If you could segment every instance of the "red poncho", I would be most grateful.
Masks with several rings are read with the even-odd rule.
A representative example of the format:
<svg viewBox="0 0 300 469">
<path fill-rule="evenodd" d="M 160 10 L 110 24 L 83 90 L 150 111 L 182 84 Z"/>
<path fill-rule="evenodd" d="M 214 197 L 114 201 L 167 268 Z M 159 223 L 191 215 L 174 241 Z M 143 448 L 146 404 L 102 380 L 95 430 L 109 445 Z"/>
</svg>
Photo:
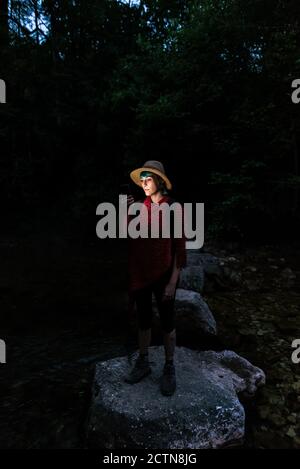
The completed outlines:
<svg viewBox="0 0 300 469">
<path fill-rule="evenodd" d="M 142 288 L 152 283 L 173 266 L 175 256 L 176 254 L 176 264 L 179 269 L 186 265 L 186 253 L 183 217 L 183 210 L 181 206 L 180 211 L 176 210 L 174 216 L 181 216 L 182 224 L 182 237 L 176 238 L 172 235 L 173 229 L 170 230 L 171 236 L 167 238 L 161 237 L 161 231 L 159 238 L 139 238 L 133 239 L 129 237 L 129 291 L 132 292 Z M 149 196 L 142 202 L 147 206 L 148 220 L 148 224 L 149 230 L 151 223 L 151 210 L 155 210 L 163 202 L 170 204 L 175 201 L 168 196 L 165 196 L 156 204 L 151 203 L 151 197 Z M 162 215 L 160 212 L 159 223 L 159 227 L 161 230 L 162 223 Z M 128 223 L 134 217 L 128 216 Z"/>
</svg>

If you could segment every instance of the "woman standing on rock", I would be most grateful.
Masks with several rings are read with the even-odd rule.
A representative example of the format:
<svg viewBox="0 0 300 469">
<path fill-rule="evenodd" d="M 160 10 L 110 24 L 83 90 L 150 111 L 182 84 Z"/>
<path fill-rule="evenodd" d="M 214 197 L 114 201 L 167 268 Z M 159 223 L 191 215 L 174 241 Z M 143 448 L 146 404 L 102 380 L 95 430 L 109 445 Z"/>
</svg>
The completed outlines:
<svg viewBox="0 0 300 469">
<path fill-rule="evenodd" d="M 151 373 L 148 356 L 148 348 L 151 342 L 152 314 L 152 292 L 155 296 L 164 335 L 165 363 L 160 388 L 163 395 L 171 395 L 175 392 L 176 386 L 174 359 L 174 354 L 176 343 L 176 333 L 174 315 L 175 294 L 179 279 L 180 269 L 186 265 L 186 252 L 183 228 L 183 215 L 181 206 L 177 203 L 172 207 L 174 200 L 169 197 L 168 192 L 172 187 L 161 162 L 152 160 L 147 162 L 141 167 L 131 172 L 130 176 L 134 183 L 143 189 L 146 197 L 143 202 L 147 210 L 147 229 L 149 230 L 154 219 L 154 213 L 158 214 L 159 226 L 159 237 L 153 237 L 129 239 L 129 296 L 136 303 L 138 324 L 139 355 L 132 370 L 125 379 L 126 383 L 135 384 Z M 174 208 L 174 221 L 181 223 L 182 235 L 175 238 L 172 228 L 169 237 L 161 237 L 161 228 L 165 220 L 161 205 L 162 203 Z M 127 204 L 131 205 L 134 201 L 133 197 L 129 195 Z"/>
</svg>

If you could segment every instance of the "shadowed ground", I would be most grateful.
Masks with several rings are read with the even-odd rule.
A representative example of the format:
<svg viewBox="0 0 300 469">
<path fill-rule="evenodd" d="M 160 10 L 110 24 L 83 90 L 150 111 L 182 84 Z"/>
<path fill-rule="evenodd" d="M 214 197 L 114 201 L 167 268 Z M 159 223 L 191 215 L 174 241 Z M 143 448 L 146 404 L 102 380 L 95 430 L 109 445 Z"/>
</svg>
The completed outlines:
<svg viewBox="0 0 300 469">
<path fill-rule="evenodd" d="M 136 347 L 135 337 L 128 333 L 126 314 L 126 243 L 114 241 L 86 241 L 42 235 L 13 239 L 1 238 L 0 243 L 1 264 L 0 271 L 1 318 L 0 337 L 7 342 L 7 365 L 1 365 L 1 399 L 0 448 L 72 448 L 85 446 L 84 425 L 89 404 L 94 365 L 97 361 L 124 355 Z M 235 257 L 234 266 L 242 275 L 243 283 L 231 289 L 217 289 L 203 295 L 215 317 L 223 346 L 240 354 L 265 371 L 268 383 L 259 393 L 254 402 L 245 402 L 247 417 L 247 431 L 245 447 L 299 447 L 300 424 L 298 418 L 300 409 L 299 392 L 299 366 L 291 363 L 291 343 L 294 338 L 300 338 L 299 315 L 300 294 L 299 283 L 300 248 L 294 245 L 276 245 L 250 248 L 242 252 L 228 248 L 212 247 L 211 253 L 224 258 Z M 296 278 L 289 283 L 282 271 L 290 267 Z M 184 337 L 177 344 L 196 348 L 197 344 L 189 344 Z M 198 344 L 198 348 L 209 348 L 209 344 Z"/>
</svg>

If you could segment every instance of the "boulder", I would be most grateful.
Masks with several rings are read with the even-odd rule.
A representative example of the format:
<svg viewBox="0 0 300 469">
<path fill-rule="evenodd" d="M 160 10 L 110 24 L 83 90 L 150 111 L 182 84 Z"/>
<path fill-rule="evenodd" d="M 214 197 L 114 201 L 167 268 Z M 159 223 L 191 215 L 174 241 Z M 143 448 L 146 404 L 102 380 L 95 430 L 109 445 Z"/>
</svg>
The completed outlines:
<svg viewBox="0 0 300 469">
<path fill-rule="evenodd" d="M 194 292 L 202 293 L 204 286 L 204 271 L 202 266 L 192 265 L 182 269 L 180 273 L 180 278 L 178 287 L 182 289 L 191 290 L 196 291 Z"/>
<path fill-rule="evenodd" d="M 181 270 L 180 277 L 179 288 L 182 288 L 196 291 L 200 293 L 204 291 L 211 292 L 217 289 L 227 289 L 231 283 L 235 283 L 239 274 L 227 266 L 224 266 L 220 259 L 208 253 L 203 253 L 196 250 L 187 250 L 187 267 Z"/>
<path fill-rule="evenodd" d="M 191 333 L 196 334 L 217 335 L 217 328 L 215 319 L 206 302 L 205 302 L 200 294 L 194 291 L 177 288 L 176 293 L 175 302 L 176 326 L 182 335 Z M 159 317 L 155 299 L 153 296 L 153 309 L 157 322 Z"/>
<path fill-rule="evenodd" d="M 215 264 L 219 264 L 219 259 L 216 257 L 208 253 L 202 253 L 201 251 L 197 250 L 187 250 L 187 265 L 190 266 L 201 266 L 205 269 L 208 265 Z"/>
<path fill-rule="evenodd" d="M 245 413 L 237 395 L 244 393 L 252 396 L 258 387 L 264 384 L 265 378 L 263 371 L 231 351 L 214 352 L 210 351 L 200 352 L 177 346 L 175 353 L 177 388 L 173 396 L 167 397 L 160 394 L 159 383 L 164 362 L 164 347 L 150 347 L 149 352 L 152 373 L 139 383 L 132 385 L 126 383 L 123 378 L 131 370 L 127 357 L 114 358 L 97 364 L 94 379 L 91 405 L 87 425 L 87 442 L 89 448 L 120 449 L 124 448 L 159 449 L 193 449 L 216 448 L 242 443 L 245 430 Z"/>
</svg>

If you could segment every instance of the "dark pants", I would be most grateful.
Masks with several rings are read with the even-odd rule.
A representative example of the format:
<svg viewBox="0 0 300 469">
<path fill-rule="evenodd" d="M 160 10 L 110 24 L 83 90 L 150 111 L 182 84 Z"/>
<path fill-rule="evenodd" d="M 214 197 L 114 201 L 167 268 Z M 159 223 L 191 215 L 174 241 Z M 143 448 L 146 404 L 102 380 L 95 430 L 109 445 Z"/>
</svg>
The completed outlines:
<svg viewBox="0 0 300 469">
<path fill-rule="evenodd" d="M 166 333 L 170 333 L 175 327 L 175 315 L 174 308 L 175 298 L 163 300 L 163 296 L 165 288 L 169 281 L 171 273 L 169 269 L 165 274 L 152 284 L 139 290 L 134 293 L 134 299 L 136 303 L 139 329 L 146 330 L 152 327 L 152 293 L 154 293 L 156 300 L 162 326 L 163 331 Z"/>
</svg>

